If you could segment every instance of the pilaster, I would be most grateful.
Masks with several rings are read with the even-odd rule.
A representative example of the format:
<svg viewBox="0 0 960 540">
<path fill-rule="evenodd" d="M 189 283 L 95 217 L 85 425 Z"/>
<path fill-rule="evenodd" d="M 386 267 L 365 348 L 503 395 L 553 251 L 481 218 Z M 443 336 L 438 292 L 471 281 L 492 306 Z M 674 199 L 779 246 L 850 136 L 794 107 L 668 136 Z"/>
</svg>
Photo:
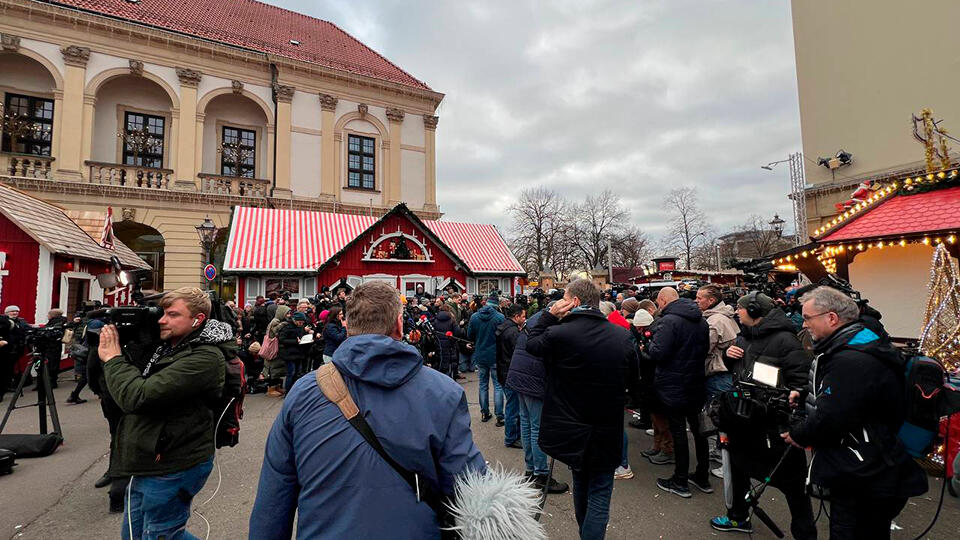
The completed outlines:
<svg viewBox="0 0 960 540">
<path fill-rule="evenodd" d="M 405 115 L 403 110 L 395 108 L 386 108 L 386 115 L 389 121 L 390 143 L 388 150 L 389 154 L 388 173 L 385 192 L 388 205 L 392 207 L 402 202 L 401 175 L 401 156 L 402 134 L 402 125 Z"/>
<path fill-rule="evenodd" d="M 292 101 L 295 91 L 294 87 L 277 84 L 274 88 L 277 104 L 276 145 L 276 162 L 274 166 L 276 173 L 273 196 L 282 198 L 291 196 L 291 155 Z"/>
<path fill-rule="evenodd" d="M 54 113 L 61 115 L 61 123 L 58 159 L 55 163 L 58 178 L 78 181 L 83 177 L 82 149 L 84 145 L 83 139 L 92 137 L 92 132 L 77 133 L 83 126 L 85 71 L 90 54 L 90 48 L 71 45 L 60 49 L 65 63 L 63 96 L 60 110 Z"/>
<path fill-rule="evenodd" d="M 196 123 L 198 86 L 202 76 L 200 72 L 191 69 L 177 68 L 176 72 L 180 82 L 180 113 L 177 125 L 177 152 L 175 165 L 171 168 L 175 170 L 175 184 L 177 189 L 188 190 L 199 190 L 198 181 L 196 174 L 196 164 L 199 157 L 196 152 L 197 130 Z"/>
<path fill-rule="evenodd" d="M 334 137 L 335 115 L 338 100 L 335 96 L 321 93 L 319 97 L 322 109 L 321 116 L 321 196 L 336 198 L 338 194 L 335 161 L 335 144 Z"/>
<path fill-rule="evenodd" d="M 438 208 L 436 202 L 436 153 L 435 132 L 439 120 L 438 116 L 428 115 L 423 115 L 424 129 L 425 167 L 425 201 L 423 209 L 426 211 L 437 212 Z"/>
</svg>

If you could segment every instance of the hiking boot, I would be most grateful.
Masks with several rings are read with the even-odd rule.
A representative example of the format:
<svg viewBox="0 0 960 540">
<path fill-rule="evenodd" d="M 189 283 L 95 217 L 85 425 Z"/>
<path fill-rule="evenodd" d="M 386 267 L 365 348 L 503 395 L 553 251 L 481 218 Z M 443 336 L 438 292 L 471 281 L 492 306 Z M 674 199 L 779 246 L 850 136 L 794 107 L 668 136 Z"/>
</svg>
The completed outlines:
<svg viewBox="0 0 960 540">
<path fill-rule="evenodd" d="M 99 478 L 94 484 L 95 488 L 101 488 L 109 486 L 112 482 L 112 478 L 110 478 L 105 472 L 104 475 Z"/>
<path fill-rule="evenodd" d="M 741 532 L 749 534 L 752 534 L 753 530 L 751 522 L 749 518 L 745 520 L 732 520 L 726 515 L 712 518 L 709 523 L 713 529 L 724 532 Z"/>
<path fill-rule="evenodd" d="M 493 416 L 488 413 L 482 413 L 481 416 L 481 422 L 488 422 L 492 417 Z"/>
<path fill-rule="evenodd" d="M 547 490 L 548 494 L 561 494 L 568 491 L 569 487 L 566 483 L 559 482 L 551 477 L 549 480 L 549 486 Z M 535 485 L 538 490 L 542 491 L 547 479 L 547 475 L 534 475 L 534 481 Z"/>
<path fill-rule="evenodd" d="M 723 479 L 723 468 L 721 467 L 716 467 L 718 468 L 711 469 L 710 474 L 717 478 L 722 479 Z"/>
<path fill-rule="evenodd" d="M 497 428 L 498 427 L 504 427 L 505 425 L 504 419 L 498 417 L 495 424 Z"/>
<path fill-rule="evenodd" d="M 648 458 L 651 463 L 655 465 L 667 465 L 675 463 L 675 459 L 673 454 L 667 454 L 661 451 L 661 452 Z"/>
<path fill-rule="evenodd" d="M 695 473 L 691 473 L 688 478 L 688 483 L 692 485 L 704 493 L 710 494 L 714 492 L 714 490 L 710 484 L 708 475 L 704 473 L 703 477 L 698 477 Z"/>
<path fill-rule="evenodd" d="M 683 498 L 691 498 L 691 494 L 689 488 L 678 483 L 672 478 L 667 479 L 657 479 L 657 486 L 663 490 L 677 495 Z"/>
<path fill-rule="evenodd" d="M 645 450 L 641 451 L 641 455 L 647 458 L 649 458 L 657 454 L 661 453 L 661 450 L 658 448 L 652 448 Z"/>
<path fill-rule="evenodd" d="M 634 473 L 632 471 L 629 466 L 626 467 L 620 466 L 615 470 L 614 478 L 622 480 L 625 479 L 630 479 L 634 477 Z"/>
</svg>

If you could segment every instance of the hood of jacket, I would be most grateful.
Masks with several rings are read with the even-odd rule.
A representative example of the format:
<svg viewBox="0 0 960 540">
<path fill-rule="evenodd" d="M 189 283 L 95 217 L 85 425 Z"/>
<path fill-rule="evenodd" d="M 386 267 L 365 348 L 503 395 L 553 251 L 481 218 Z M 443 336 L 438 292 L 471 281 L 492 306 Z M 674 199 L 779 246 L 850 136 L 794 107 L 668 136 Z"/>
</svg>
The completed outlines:
<svg viewBox="0 0 960 540">
<path fill-rule="evenodd" d="M 486 322 L 491 320 L 500 312 L 491 304 L 485 304 L 482 308 L 477 311 L 476 316 L 481 320 Z"/>
<path fill-rule="evenodd" d="M 290 310 L 290 307 L 285 305 L 278 305 L 276 309 L 276 313 L 275 314 L 274 319 L 282 322 L 286 320 L 286 316 Z"/>
<path fill-rule="evenodd" d="M 752 339 L 763 337 L 777 332 L 786 331 L 791 333 L 795 333 L 795 327 L 792 321 L 788 318 L 781 308 L 775 308 L 763 317 L 757 325 L 751 327 L 745 325 L 744 332 Z"/>
<path fill-rule="evenodd" d="M 435 317 L 437 322 L 441 322 L 445 323 L 452 322 L 453 316 L 449 312 L 441 310 L 437 313 Z"/>
<path fill-rule="evenodd" d="M 391 388 L 398 387 L 413 377 L 422 366 L 423 360 L 415 347 L 384 335 L 365 334 L 347 338 L 336 350 L 333 356 L 333 361 L 343 374 L 376 386 Z"/>
<path fill-rule="evenodd" d="M 692 300 L 687 298 L 681 298 L 665 306 L 661 312 L 661 316 L 672 315 L 679 316 L 692 321 L 696 321 L 701 319 L 703 315 L 696 303 Z"/>
<path fill-rule="evenodd" d="M 727 317 L 733 320 L 735 313 L 735 311 L 733 307 L 721 301 L 719 303 L 703 312 L 705 319 L 715 315 L 719 315 Z"/>
</svg>

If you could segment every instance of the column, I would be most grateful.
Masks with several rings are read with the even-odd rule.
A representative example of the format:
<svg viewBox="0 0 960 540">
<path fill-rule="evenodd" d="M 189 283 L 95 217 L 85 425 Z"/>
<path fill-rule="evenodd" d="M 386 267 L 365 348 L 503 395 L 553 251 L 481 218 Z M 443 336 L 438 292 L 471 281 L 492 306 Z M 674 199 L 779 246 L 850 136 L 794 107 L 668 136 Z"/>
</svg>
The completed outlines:
<svg viewBox="0 0 960 540">
<path fill-rule="evenodd" d="M 277 84 L 274 88 L 277 104 L 276 143 L 276 161 L 274 165 L 276 175 L 273 192 L 273 197 L 288 198 L 292 195 L 291 187 L 291 117 L 292 101 L 296 87 Z"/>
<path fill-rule="evenodd" d="M 202 171 L 203 163 L 203 134 L 205 118 L 205 113 L 197 113 L 196 116 L 195 128 L 196 132 L 195 138 L 194 165 L 194 173 L 199 182 L 199 175 Z M 257 171 L 255 171 L 253 175 L 257 176 Z M 215 169 L 209 172 L 216 172 L 216 169 Z"/>
<path fill-rule="evenodd" d="M 402 202 L 401 169 L 401 164 L 402 124 L 405 114 L 403 110 L 395 108 L 387 108 L 386 113 L 389 123 L 390 144 L 388 149 L 390 154 L 389 161 L 387 165 L 389 174 L 385 183 L 385 194 L 388 205 L 392 207 Z"/>
<path fill-rule="evenodd" d="M 438 208 L 436 202 L 436 154 L 435 131 L 439 120 L 438 116 L 430 115 L 423 115 L 424 127 L 425 167 L 425 201 L 423 209 L 430 212 L 437 212 Z"/>
<path fill-rule="evenodd" d="M 338 194 L 338 184 L 336 176 L 334 131 L 335 121 L 335 115 L 338 99 L 332 95 L 320 93 L 319 96 L 322 108 L 321 119 L 321 197 L 336 199 Z"/>
<path fill-rule="evenodd" d="M 180 82 L 180 107 L 179 122 L 177 122 L 177 139 L 176 160 L 173 167 L 176 189 L 198 191 L 196 172 L 196 146 L 197 134 L 196 123 L 198 86 L 202 76 L 200 72 L 185 68 L 177 68 L 176 72 Z"/>
<path fill-rule="evenodd" d="M 79 133 L 83 127 L 85 70 L 90 54 L 89 47 L 67 46 L 60 49 L 65 64 L 62 108 L 54 114 L 61 116 L 58 160 L 54 164 L 57 170 L 56 177 L 63 179 L 78 181 L 82 179 L 84 167 L 82 160 L 82 149 L 84 145 L 84 139 L 92 138 L 92 133 L 88 132 Z"/>
<path fill-rule="evenodd" d="M 92 149 L 93 129 L 96 101 L 96 96 L 85 95 L 83 99 L 83 117 L 81 157 L 83 164 L 92 159 Z M 122 129 L 122 126 L 117 127 Z"/>
</svg>

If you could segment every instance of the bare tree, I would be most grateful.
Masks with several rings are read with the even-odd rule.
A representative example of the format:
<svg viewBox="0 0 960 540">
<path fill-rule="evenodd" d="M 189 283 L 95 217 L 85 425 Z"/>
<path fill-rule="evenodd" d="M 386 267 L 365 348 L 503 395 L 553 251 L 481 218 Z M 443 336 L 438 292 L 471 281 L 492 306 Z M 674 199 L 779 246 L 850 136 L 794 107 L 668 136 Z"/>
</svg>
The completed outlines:
<svg viewBox="0 0 960 540">
<path fill-rule="evenodd" d="M 587 270 L 603 265 L 606 261 L 608 249 L 608 238 L 612 240 L 620 235 L 626 225 L 629 214 L 623 207 L 618 197 L 610 190 L 605 190 L 596 196 L 588 196 L 583 203 L 579 205 L 575 214 L 576 235 L 575 242 L 583 258 L 583 262 Z"/>
<path fill-rule="evenodd" d="M 764 257 L 780 250 L 782 244 L 780 235 L 773 229 L 768 224 L 765 220 L 758 215 L 755 214 L 750 216 L 746 223 L 738 227 L 738 232 L 742 233 L 741 240 L 746 243 L 747 251 L 751 257 L 758 258 Z"/>
<path fill-rule="evenodd" d="M 638 268 L 650 258 L 650 242 L 646 235 L 637 227 L 632 225 L 625 228 L 613 241 L 613 257 L 614 265 L 630 268 Z"/>
<path fill-rule="evenodd" d="M 567 225 L 565 208 L 569 205 L 565 199 L 555 191 L 544 187 L 538 187 L 523 190 L 519 200 L 507 209 L 513 219 L 511 230 L 514 237 L 513 246 L 515 254 L 529 273 L 538 273 L 547 267 L 555 256 L 553 252 L 564 229 Z"/>
<path fill-rule="evenodd" d="M 696 188 L 682 187 L 671 191 L 666 200 L 666 206 L 671 211 L 670 228 L 666 243 L 672 248 L 682 250 L 687 269 L 691 269 L 693 253 L 699 246 L 709 245 L 709 237 L 710 227 L 706 217 L 698 206 Z"/>
<path fill-rule="evenodd" d="M 564 220 L 554 231 L 550 238 L 550 248 L 547 263 L 560 281 L 566 281 L 572 271 L 583 267 L 582 256 L 575 240 L 578 229 L 568 220 Z"/>
</svg>

